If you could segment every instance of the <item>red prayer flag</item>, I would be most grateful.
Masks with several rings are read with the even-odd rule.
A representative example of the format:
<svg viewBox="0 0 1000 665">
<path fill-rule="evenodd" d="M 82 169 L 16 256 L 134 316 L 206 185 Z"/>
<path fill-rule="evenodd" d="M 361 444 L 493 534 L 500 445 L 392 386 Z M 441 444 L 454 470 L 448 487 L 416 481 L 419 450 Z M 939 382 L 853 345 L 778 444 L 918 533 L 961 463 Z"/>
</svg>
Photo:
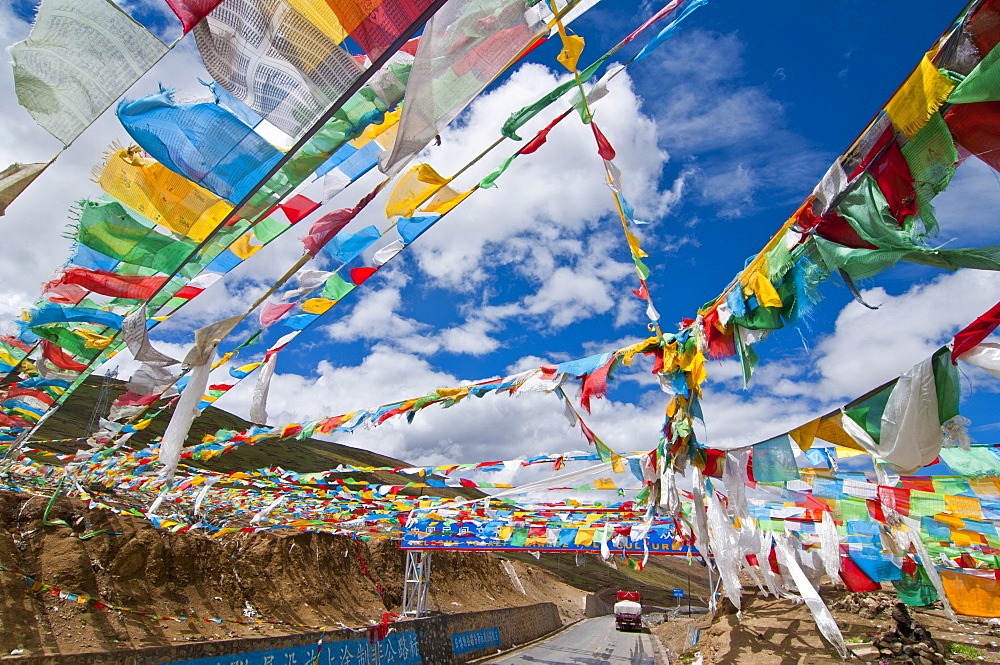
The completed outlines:
<svg viewBox="0 0 1000 665">
<path fill-rule="evenodd" d="M 607 382 L 609 370 L 616 359 L 614 355 L 604 366 L 586 375 L 583 380 L 582 390 L 582 394 L 580 402 L 582 407 L 590 414 L 590 402 L 591 397 L 603 398 L 607 391 Z"/>
<path fill-rule="evenodd" d="M 848 590 L 852 592 L 859 592 L 876 591 L 881 589 L 881 585 L 873 580 L 848 556 L 841 556 L 841 565 L 840 576 Z"/>
<path fill-rule="evenodd" d="M 1000 0 L 985 0 L 972 17 L 968 20 L 965 30 L 971 37 L 980 55 L 985 56 L 1000 42 Z"/>
<path fill-rule="evenodd" d="M 43 357 L 57 367 L 69 371 L 78 372 L 82 372 L 87 369 L 88 365 L 77 362 L 63 349 L 49 340 L 42 340 Z"/>
<path fill-rule="evenodd" d="M 145 300 L 153 296 L 167 282 L 168 276 L 123 275 L 112 272 L 82 268 L 70 268 L 64 270 L 60 278 L 49 282 L 43 285 L 43 290 L 57 290 L 64 285 L 75 285 L 96 293 L 112 297 Z"/>
<path fill-rule="evenodd" d="M 191 30 L 197 23 L 214 9 L 223 0 L 165 0 L 167 4 L 180 20 L 185 34 Z"/>
<path fill-rule="evenodd" d="M 901 225 L 906 216 L 916 215 L 918 211 L 913 179 L 908 165 L 897 142 L 893 140 L 881 155 L 875 159 L 869 171 L 876 181 L 885 198 L 894 217 Z"/>
<path fill-rule="evenodd" d="M 320 204 L 302 195 L 296 195 L 284 203 L 278 205 L 277 207 L 283 211 L 291 224 L 295 224 L 318 208 Z"/>
<path fill-rule="evenodd" d="M 945 115 L 945 120 L 956 142 L 980 159 L 995 169 L 1000 171 L 1000 102 L 992 101 L 956 105 Z"/>
<path fill-rule="evenodd" d="M 269 301 L 264 304 L 260 314 L 260 322 L 262 327 L 266 328 L 272 325 L 277 321 L 287 312 L 294 307 L 294 303 L 273 303 Z"/>
<path fill-rule="evenodd" d="M 379 269 L 378 268 L 372 267 L 362 267 L 349 270 L 352 282 L 356 285 L 360 285 Z"/>
<path fill-rule="evenodd" d="M 725 451 L 713 449 L 706 449 L 706 466 L 704 470 L 704 475 L 709 477 L 722 478 L 725 464 L 726 455 Z"/>
<path fill-rule="evenodd" d="M 605 160 L 610 161 L 614 159 L 616 154 L 614 149 L 608 140 L 603 134 L 595 122 L 591 122 L 591 127 L 597 141 L 599 155 Z"/>
<path fill-rule="evenodd" d="M 997 328 L 1000 324 L 1000 303 L 998 303 L 961 331 L 955 335 L 951 356 L 953 364 L 956 364 L 957 358 L 977 345 Z"/>
<path fill-rule="evenodd" d="M 324 215 L 314 222 L 307 236 L 301 239 L 307 251 L 311 256 L 315 256 L 332 238 L 360 213 L 363 208 L 369 204 L 383 187 L 384 183 L 380 183 L 377 187 L 362 199 L 353 208 L 336 210 Z"/>
<path fill-rule="evenodd" d="M 878 249 L 878 247 L 863 239 L 844 217 L 832 211 L 820 218 L 816 217 L 811 206 L 806 205 L 801 209 L 795 222 L 801 229 L 809 231 L 815 227 L 815 233 L 826 239 L 846 247 L 861 249 Z"/>
<path fill-rule="evenodd" d="M 357 27 L 349 31 L 351 37 L 373 61 L 390 47 L 422 14 L 432 4 L 432 0 L 382 0 Z M 340 16 L 336 2 L 331 4 L 331 8 Z"/>
<path fill-rule="evenodd" d="M 546 142 L 548 134 L 553 127 L 570 114 L 572 108 L 555 119 L 548 125 L 537 133 L 522 149 L 518 151 L 518 154 L 530 154 L 534 152 Z"/>
<path fill-rule="evenodd" d="M 683 0 L 673 0 L 662 8 L 624 39 L 622 43 L 627 43 L 633 40 L 650 26 L 662 19 L 671 13 L 681 4 Z"/>
</svg>

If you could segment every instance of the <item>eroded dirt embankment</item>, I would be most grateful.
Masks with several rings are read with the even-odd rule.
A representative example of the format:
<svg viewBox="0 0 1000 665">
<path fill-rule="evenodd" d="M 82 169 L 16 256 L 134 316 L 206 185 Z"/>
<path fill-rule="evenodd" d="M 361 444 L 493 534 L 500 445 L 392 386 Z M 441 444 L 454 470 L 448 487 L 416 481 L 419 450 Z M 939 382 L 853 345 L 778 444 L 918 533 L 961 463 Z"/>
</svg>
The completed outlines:
<svg viewBox="0 0 1000 665">
<path fill-rule="evenodd" d="M 144 519 L 102 510 L 90 510 L 80 501 L 60 497 L 50 509 L 47 522 L 64 521 L 70 526 L 42 524 L 48 498 L 0 490 L 0 565 L 72 594 L 82 594 L 135 612 L 100 609 L 92 602 L 80 602 L 30 588 L 22 576 L 0 571 L 0 655 L 19 648 L 34 655 L 164 645 L 181 640 L 208 640 L 228 637 L 277 635 L 302 630 L 287 626 L 164 620 L 144 616 L 136 612 L 165 617 L 191 616 L 229 620 L 263 619 L 331 628 L 365 626 L 401 605 L 404 556 L 391 541 L 354 542 L 349 537 L 289 530 L 234 534 L 215 539 L 198 532 L 173 533 L 156 529 Z M 438 552 L 433 557 L 431 610 L 454 612 L 499 608 L 552 600 L 558 602 L 567 618 L 581 609 L 582 592 L 536 571 L 537 583 L 527 585 L 526 594 L 517 588 L 499 560 L 488 554 Z"/>
</svg>

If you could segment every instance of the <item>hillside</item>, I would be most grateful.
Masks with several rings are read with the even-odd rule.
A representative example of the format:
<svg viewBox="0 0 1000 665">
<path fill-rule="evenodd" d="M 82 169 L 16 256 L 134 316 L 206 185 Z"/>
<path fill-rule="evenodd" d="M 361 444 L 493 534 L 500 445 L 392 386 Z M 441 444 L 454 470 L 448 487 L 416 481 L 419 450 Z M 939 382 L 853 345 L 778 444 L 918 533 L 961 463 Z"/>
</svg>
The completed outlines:
<svg viewBox="0 0 1000 665">
<path fill-rule="evenodd" d="M 391 541 L 357 542 L 345 536 L 287 530 L 211 538 L 200 533 L 157 530 L 145 519 L 92 509 L 76 499 L 58 498 L 48 515 L 49 526 L 42 522 L 48 498 L 0 490 L 0 567 L 0 639 L 0 654 L 21 648 L 31 655 L 164 645 L 172 642 L 286 634 L 312 627 L 367 627 L 388 611 L 400 612 L 404 555 Z M 522 594 L 498 558 L 487 554 L 436 552 L 433 557 L 430 610 L 454 612 L 524 605 L 551 599 L 560 601 L 567 617 L 581 614 L 583 593 L 538 570 Z M 290 624 L 239 624 L 250 619 Z M 196 617 L 215 621 L 175 621 L 174 617 Z M 99 607 L 92 599 L 117 607 Z M 61 519 L 73 527 L 51 524 Z"/>
<path fill-rule="evenodd" d="M 333 469 L 339 464 L 374 467 L 409 467 L 409 463 L 373 452 L 308 437 L 303 440 L 271 440 L 241 447 L 231 452 L 207 461 L 185 461 L 193 466 L 226 473 L 278 466 L 287 470 L 303 473 Z M 100 394 L 103 377 L 90 377 L 43 425 L 34 437 L 33 447 L 65 454 L 75 453 L 80 442 L 54 443 L 50 441 L 84 436 Z M 214 433 L 221 429 L 244 430 L 252 426 L 248 421 L 210 405 L 194 423 L 186 442 L 187 447 L 199 443 L 204 435 Z M 169 420 L 169 412 L 165 412 L 144 430 L 136 433 L 128 444 L 134 448 L 141 448 L 163 433 Z M 414 488 L 405 490 L 405 494 L 421 495 L 477 497 L 485 496 L 474 489 Z M 418 478 L 381 472 L 369 474 L 353 473 L 348 475 L 359 480 L 396 485 Z M 113 401 L 126 390 L 122 381 L 113 381 L 109 401 Z"/>
<path fill-rule="evenodd" d="M 313 626 L 365 628 L 387 611 L 400 612 L 405 555 L 390 541 L 355 542 L 344 536 L 288 530 L 231 534 L 213 539 L 201 533 L 158 530 L 142 518 L 89 509 L 82 501 L 58 497 L 44 521 L 47 497 L 0 490 L 0 568 L 0 646 L 0 654 L 21 648 L 31 655 L 164 645 L 181 640 L 215 640 L 229 637 L 279 635 Z M 433 559 L 429 610 L 446 613 L 513 606 L 545 601 L 556 602 L 565 621 L 582 617 L 588 591 L 612 605 L 617 589 L 641 590 L 646 605 L 672 606 L 672 588 L 690 589 L 696 598 L 708 594 L 704 568 L 679 557 L 652 557 L 644 572 L 610 566 L 593 555 L 544 554 L 537 560 L 528 554 L 497 555 L 461 552 L 435 552 Z M 406 467 L 407 462 L 338 444 L 309 439 L 251 445 L 200 466 L 222 472 L 277 466 L 300 472 L 324 470 L 341 465 Z M 40 441 L 82 436 L 100 389 L 100 380 L 90 380 L 37 434 Z M 245 429 L 250 423 L 210 406 L 193 427 L 188 445 L 219 429 Z M 166 417 L 132 439 L 135 446 L 145 445 L 165 427 Z M 56 452 L 73 453 L 78 446 L 70 444 L 33 444 Z M 426 488 L 433 492 L 481 496 L 475 489 L 445 490 Z M 400 476 L 375 473 L 367 477 L 398 484 Z M 196 617 L 222 621 L 177 621 L 168 617 Z M 281 623 L 237 624 L 250 619 Z M 113 607 L 103 609 L 80 595 Z M 25 576 L 38 583 L 33 591 Z M 124 388 L 116 384 L 112 398 Z"/>
</svg>

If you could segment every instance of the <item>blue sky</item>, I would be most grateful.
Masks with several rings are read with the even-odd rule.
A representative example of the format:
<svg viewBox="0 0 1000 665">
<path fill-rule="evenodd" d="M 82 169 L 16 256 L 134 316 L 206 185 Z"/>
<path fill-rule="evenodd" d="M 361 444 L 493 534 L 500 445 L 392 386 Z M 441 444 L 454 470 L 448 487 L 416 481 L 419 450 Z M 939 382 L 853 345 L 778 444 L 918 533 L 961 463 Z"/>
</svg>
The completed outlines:
<svg viewBox="0 0 1000 665">
<path fill-rule="evenodd" d="M 612 83 L 611 94 L 595 107 L 595 119 L 617 150 L 627 196 L 647 225 L 640 232 L 651 272 L 650 289 L 666 330 L 716 295 L 798 206 L 832 162 L 854 139 L 964 6 L 961 2 L 866 3 L 856 1 L 751 3 L 713 0 L 689 16 L 677 36 Z M 618 348 L 645 337 L 645 320 L 627 250 L 590 132 L 573 116 L 554 130 L 542 150 L 517 160 L 493 190 L 478 192 L 281 354 L 268 408 L 274 424 L 343 413 L 533 367 Z M 906 265 L 860 285 L 877 312 L 852 303 L 847 288 L 832 282 L 822 288 L 826 298 L 799 329 L 779 331 L 757 348 L 763 360 L 750 391 L 742 391 L 734 361 L 711 364 L 701 439 L 710 445 L 753 442 L 796 426 L 905 371 L 1000 298 L 1000 282 L 995 274 L 951 274 Z M 413 424 L 393 423 L 336 440 L 423 463 L 472 461 L 585 448 L 579 433 L 566 427 L 558 401 L 548 394 L 500 397 L 418 415 Z M 0 314 L 8 321 L 37 298 L 39 285 L 66 259 L 69 244 L 58 237 L 71 200 L 99 193 L 86 177 L 107 144 L 127 136 L 111 116 L 100 119 L 0 220 L 12 235 L 16 256 L 0 265 Z M 505 117 L 564 78 L 554 42 L 538 49 L 501 79 L 442 134 L 442 145 L 421 158 L 446 175 L 494 140 Z M 154 336 L 166 350 L 182 355 L 194 328 L 244 307 L 302 253 L 295 229 L 208 292 Z M 587 421 L 612 448 L 638 451 L 655 445 L 665 399 L 642 361 L 619 375 Z M 958 246 L 994 244 L 1000 185 L 989 168 L 971 161 L 960 168 L 951 189 L 936 200 L 944 240 Z M 587 41 L 582 63 L 592 61 L 657 9 L 652 3 L 604 0 L 571 27 Z M 0 81 L 0 157 L 6 162 L 48 159 L 59 147 L 14 102 L 10 80 Z M 154 91 L 158 82 L 196 96 L 201 68 L 187 39 L 128 94 L 131 98 Z M 967 368 L 965 409 L 979 441 L 993 440 L 995 380 Z M 177 33 L 158 0 L 129 0 L 127 9 L 167 40 Z M 11 17 L 0 7 L 0 35 L 5 46 L 26 36 L 29 5 L 16 1 Z M 469 186 L 517 148 L 508 141 L 458 182 Z M 323 209 L 352 206 L 378 179 L 370 173 Z M 253 378 L 219 402 L 219 406 L 246 415 Z M 386 224 L 377 200 L 356 224 Z M 557 103 L 527 130 L 540 128 L 566 106 Z M 619 54 L 625 59 L 655 33 L 655 29 Z M 275 325 L 269 342 L 284 333 Z"/>
</svg>

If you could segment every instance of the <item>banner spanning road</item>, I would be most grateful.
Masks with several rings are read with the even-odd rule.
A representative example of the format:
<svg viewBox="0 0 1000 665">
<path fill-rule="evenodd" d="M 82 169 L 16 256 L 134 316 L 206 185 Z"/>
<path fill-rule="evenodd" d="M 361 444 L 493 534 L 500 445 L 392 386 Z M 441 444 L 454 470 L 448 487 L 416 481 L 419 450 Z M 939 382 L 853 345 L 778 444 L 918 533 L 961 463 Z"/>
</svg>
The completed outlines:
<svg viewBox="0 0 1000 665">
<path fill-rule="evenodd" d="M 585 529 L 572 528 L 518 527 L 500 526 L 496 523 L 460 522 L 449 522 L 433 520 L 417 520 L 404 532 L 401 543 L 402 550 L 521 551 L 579 553 L 600 553 L 604 530 L 604 525 Z M 610 537 L 608 545 L 611 552 L 643 556 L 648 548 L 649 555 L 684 555 L 698 551 L 675 538 L 673 524 L 653 524 L 644 540 L 634 541 L 628 535 L 613 539 L 617 526 L 618 533 L 639 528 L 640 524 L 614 524 L 608 531 Z"/>
</svg>

